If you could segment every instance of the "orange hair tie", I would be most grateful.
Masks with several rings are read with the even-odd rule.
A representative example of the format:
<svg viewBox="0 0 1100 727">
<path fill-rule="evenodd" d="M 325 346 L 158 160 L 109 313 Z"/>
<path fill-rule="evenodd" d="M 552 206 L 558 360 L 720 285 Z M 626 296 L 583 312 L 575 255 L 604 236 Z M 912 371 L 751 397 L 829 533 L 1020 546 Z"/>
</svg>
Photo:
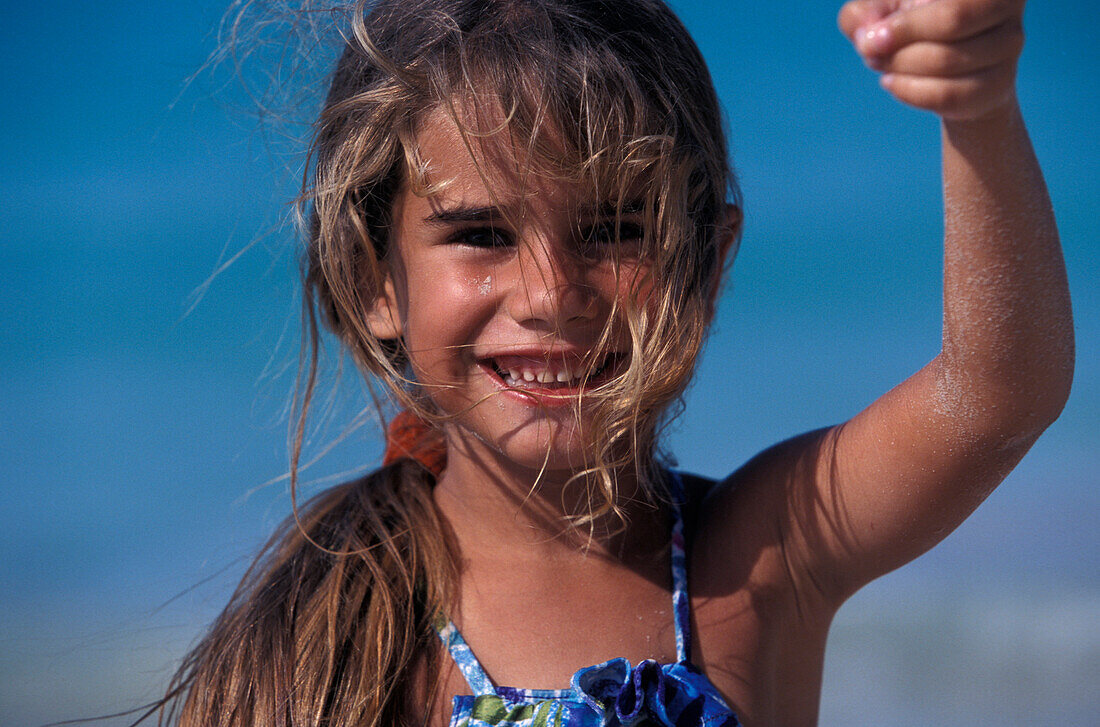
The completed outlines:
<svg viewBox="0 0 1100 727">
<path fill-rule="evenodd" d="M 409 410 L 403 410 L 392 419 L 387 428 L 386 447 L 383 462 L 383 467 L 402 459 L 410 459 L 419 463 L 434 475 L 438 476 L 445 468 L 447 455 L 445 441 L 440 431 L 429 423 Z"/>
</svg>

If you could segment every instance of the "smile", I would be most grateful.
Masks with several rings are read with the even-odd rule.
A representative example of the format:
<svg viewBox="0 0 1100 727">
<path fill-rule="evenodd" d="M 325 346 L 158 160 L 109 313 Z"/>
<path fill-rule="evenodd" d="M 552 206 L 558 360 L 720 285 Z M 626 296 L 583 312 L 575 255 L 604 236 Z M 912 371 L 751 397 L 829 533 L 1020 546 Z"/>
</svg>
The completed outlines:
<svg viewBox="0 0 1100 727">
<path fill-rule="evenodd" d="M 596 366 L 586 366 L 579 358 L 567 359 L 562 357 L 506 355 L 491 357 L 480 362 L 505 388 L 528 392 L 563 396 L 574 395 L 582 389 L 603 382 L 622 358 L 621 354 L 607 353 Z"/>
</svg>

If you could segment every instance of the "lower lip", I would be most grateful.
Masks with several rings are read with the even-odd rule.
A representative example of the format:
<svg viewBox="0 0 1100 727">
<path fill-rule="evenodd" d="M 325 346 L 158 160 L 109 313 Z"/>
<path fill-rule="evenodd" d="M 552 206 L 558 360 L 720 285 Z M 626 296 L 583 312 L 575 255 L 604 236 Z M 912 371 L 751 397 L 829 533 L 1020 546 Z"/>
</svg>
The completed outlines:
<svg viewBox="0 0 1100 727">
<path fill-rule="evenodd" d="M 582 392 L 583 388 L 559 388 L 551 389 L 529 388 L 520 388 L 508 386 L 492 367 L 485 364 L 479 364 L 503 395 L 518 402 L 531 406 L 558 408 L 573 404 Z"/>
</svg>

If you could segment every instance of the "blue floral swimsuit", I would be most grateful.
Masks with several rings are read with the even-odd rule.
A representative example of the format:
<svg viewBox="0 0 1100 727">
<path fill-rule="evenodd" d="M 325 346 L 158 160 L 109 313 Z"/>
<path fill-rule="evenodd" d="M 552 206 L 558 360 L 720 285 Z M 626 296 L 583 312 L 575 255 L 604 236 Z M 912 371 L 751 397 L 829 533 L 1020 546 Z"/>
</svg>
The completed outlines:
<svg viewBox="0 0 1100 727">
<path fill-rule="evenodd" d="M 670 665 L 646 659 L 634 667 L 623 657 L 578 670 L 573 676 L 570 688 L 558 690 L 522 689 L 495 687 L 453 623 L 447 622 L 439 628 L 439 634 L 474 694 L 454 697 L 450 727 L 737 727 L 739 722 L 720 694 L 703 673 L 690 663 L 690 605 L 688 596 L 685 545 L 680 504 L 683 500 L 683 484 L 674 472 L 670 477 L 675 502 L 671 542 L 674 614 L 678 660 Z"/>
</svg>

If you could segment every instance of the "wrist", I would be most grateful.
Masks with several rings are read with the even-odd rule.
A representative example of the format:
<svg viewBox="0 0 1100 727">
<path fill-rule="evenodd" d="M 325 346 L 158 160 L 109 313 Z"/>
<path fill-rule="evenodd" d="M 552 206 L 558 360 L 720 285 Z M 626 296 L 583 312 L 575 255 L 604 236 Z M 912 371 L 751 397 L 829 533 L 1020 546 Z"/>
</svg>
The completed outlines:
<svg viewBox="0 0 1100 727">
<path fill-rule="evenodd" d="M 974 128 L 990 128 L 1014 122 L 1021 117 L 1017 97 L 1014 91 L 989 107 L 966 114 L 949 114 L 941 115 L 941 122 L 946 130 Z"/>
</svg>

